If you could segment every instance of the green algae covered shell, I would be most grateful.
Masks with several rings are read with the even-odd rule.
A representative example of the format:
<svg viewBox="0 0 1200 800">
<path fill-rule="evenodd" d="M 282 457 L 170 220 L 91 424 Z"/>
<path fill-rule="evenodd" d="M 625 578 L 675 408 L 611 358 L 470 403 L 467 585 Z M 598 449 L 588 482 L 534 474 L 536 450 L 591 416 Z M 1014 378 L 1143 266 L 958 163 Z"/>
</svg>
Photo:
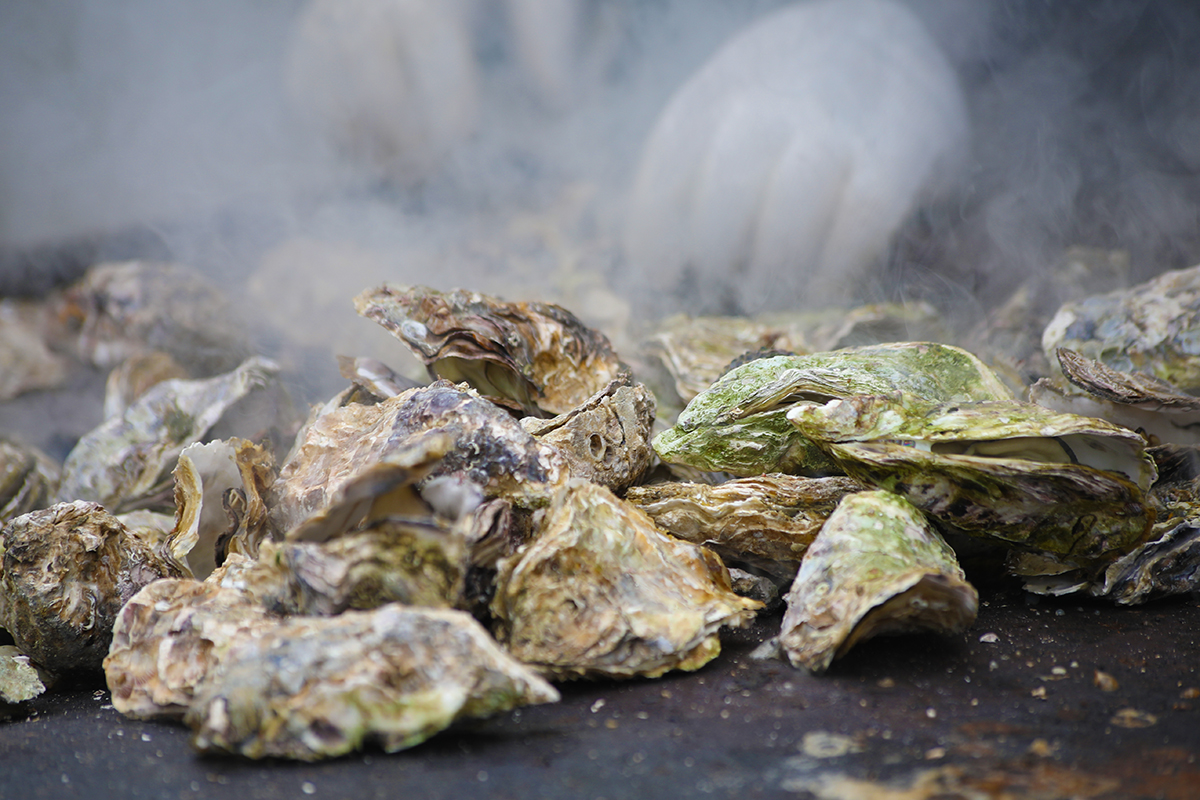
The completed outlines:
<svg viewBox="0 0 1200 800">
<path fill-rule="evenodd" d="M 999 401 L 922 407 L 896 397 L 881 396 L 856 398 L 794 408 L 787 416 L 806 436 L 819 442 L 845 472 L 870 484 L 901 494 L 926 513 L 967 533 L 1044 551 L 1080 564 L 1112 559 L 1142 542 L 1154 518 L 1144 495 L 1158 474 L 1139 434 L 1101 420 L 1053 412 L 1031 404 Z"/>
<path fill-rule="evenodd" d="M 856 644 L 874 636 L 929 631 L 953 635 L 963 632 L 974 622 L 978 607 L 978 594 L 965 578 L 952 550 L 913 504 L 890 492 L 876 491 L 848 495 L 829 518 L 806 555 L 786 600 L 787 607 L 778 643 L 793 665 L 823 673 L 834 659 L 844 655 Z"/>
<path fill-rule="evenodd" d="M 901 392 L 931 403 L 1013 399 L 1011 393 L 990 369 L 969 352 L 952 346 L 933 343 L 896 343 L 865 346 L 803 356 L 779 356 L 758 359 L 734 368 L 689 403 L 673 427 L 654 438 L 653 447 L 663 461 L 742 476 L 773 472 L 821 476 L 839 472 L 825 453 L 787 421 L 787 412 L 797 404 L 821 404 L 835 398 Z"/>
</svg>

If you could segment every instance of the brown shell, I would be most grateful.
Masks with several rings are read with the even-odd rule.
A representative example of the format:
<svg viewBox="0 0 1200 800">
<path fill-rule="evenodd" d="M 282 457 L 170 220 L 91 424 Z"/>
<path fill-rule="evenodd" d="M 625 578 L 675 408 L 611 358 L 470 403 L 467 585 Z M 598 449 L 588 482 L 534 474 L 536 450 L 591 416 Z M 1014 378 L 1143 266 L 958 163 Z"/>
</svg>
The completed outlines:
<svg viewBox="0 0 1200 800">
<path fill-rule="evenodd" d="M 56 672 L 98 669 L 108 651 L 113 623 L 122 605 L 145 585 L 160 578 L 179 576 L 177 569 L 154 552 L 143 540 L 129 534 L 121 523 L 96 503 L 78 501 L 56 505 L 12 519 L 0 532 L 3 569 L 0 579 L 0 626 L 9 631 L 18 647 L 40 664 Z"/>
<path fill-rule="evenodd" d="M 749 621 L 762 604 L 733 594 L 725 567 L 711 551 L 661 533 L 647 516 L 600 486 L 574 479 L 558 493 L 542 517 L 534 541 L 501 564 L 491 609 L 497 621 L 496 635 L 519 660 L 560 678 L 585 676 L 656 677 L 672 669 L 697 670 L 720 652 L 717 630 L 724 625 L 739 626 Z"/>
<path fill-rule="evenodd" d="M 624 371 L 606 336 L 582 324 L 574 315 L 557 305 L 532 302 L 507 302 L 487 295 L 459 290 L 443 293 L 424 286 L 383 286 L 362 292 L 354 301 L 359 314 L 381 324 L 405 343 L 428 366 L 431 376 L 464 381 L 495 402 L 533 416 L 564 414 L 581 404 Z"/>
<path fill-rule="evenodd" d="M 650 442 L 656 407 L 654 395 L 642 384 L 631 384 L 625 376 L 612 382 L 575 409 L 548 420 L 525 417 L 521 425 L 540 441 L 552 445 L 563 455 L 571 476 L 601 484 L 616 492 L 620 492 L 639 480 L 649 468 L 653 454 Z"/>
<path fill-rule="evenodd" d="M 659 483 L 629 488 L 625 500 L 645 511 L 659 527 L 677 537 L 709 547 L 725 559 L 746 562 L 782 577 L 793 578 L 807 548 L 843 497 L 864 488 L 858 481 L 845 477 L 811 478 L 774 473 L 756 477 L 731 480 L 715 486 L 693 483 Z"/>
</svg>

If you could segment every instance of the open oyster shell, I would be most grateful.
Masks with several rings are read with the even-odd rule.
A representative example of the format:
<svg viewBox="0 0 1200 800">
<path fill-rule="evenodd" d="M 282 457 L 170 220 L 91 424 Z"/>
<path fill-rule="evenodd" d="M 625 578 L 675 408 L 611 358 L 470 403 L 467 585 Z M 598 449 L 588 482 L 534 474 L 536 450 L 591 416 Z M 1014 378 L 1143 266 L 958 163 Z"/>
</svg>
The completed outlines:
<svg viewBox="0 0 1200 800">
<path fill-rule="evenodd" d="M 202 751 L 236 752 L 252 758 L 275 757 L 310 760 L 340 755 L 375 741 L 389 753 L 418 744 L 462 717 L 478 717 L 528 704 L 558 701 L 559 693 L 535 673 L 506 654 L 470 615 L 456 610 L 415 608 L 392 604 L 373 611 L 350 611 L 335 617 L 291 618 L 257 636 L 241 638 L 198 688 L 185 720 L 194 730 L 193 744 Z"/>
<path fill-rule="evenodd" d="M 626 376 L 616 379 L 575 409 L 547 420 L 528 417 L 521 420 L 522 426 L 540 441 L 552 445 L 562 454 L 571 477 L 586 479 L 620 492 L 639 480 L 650 467 L 653 453 L 649 442 L 655 415 L 655 396 L 642 384 L 631 384 Z"/>
<path fill-rule="evenodd" d="M 1183 270 L 1170 271 L 1127 290 L 1119 290 L 1063 305 L 1045 328 L 1041 344 L 1051 363 L 1058 348 L 1065 348 L 1124 372 L 1149 374 L 1186 392 L 1200 391 L 1200 343 L 1194 333 L 1200 326 L 1200 269 L 1200 265 Z"/>
<path fill-rule="evenodd" d="M 260 426 L 276 423 L 282 428 L 290 425 L 291 406 L 276 377 L 279 367 L 269 360 L 255 357 L 228 373 L 211 378 L 194 380 L 167 380 L 156 385 L 118 417 L 110 418 L 80 439 L 66 459 L 57 496 L 64 501 L 91 500 L 119 512 L 156 503 L 165 504 L 171 480 L 170 474 L 184 446 L 211 438 L 221 438 L 220 427 L 240 428 L 240 433 L 252 437 L 261 432 Z"/>
<path fill-rule="evenodd" d="M 847 473 L 865 482 L 901 494 L 923 511 L 963 532 L 1049 552 L 1079 564 L 1114 558 L 1142 542 L 1154 517 L 1144 497 L 1156 475 L 1154 463 L 1145 452 L 1145 440 L 1136 433 L 1100 420 L 1052 412 L 1032 404 L 1000 401 L 929 406 L 893 395 L 834 400 L 824 405 L 799 405 L 787 417 L 811 440 L 818 441 Z"/>
<path fill-rule="evenodd" d="M 75 501 L 32 512 L 9 521 L 0 532 L 0 551 L 3 569 L 0 575 L 0 626 L 10 632 L 17 646 L 36 662 L 55 672 L 98 669 L 109 648 L 113 623 L 122 605 L 141 587 L 160 578 L 179 576 L 178 570 L 140 538 L 130 535 L 119 521 L 94 502 Z"/>
<path fill-rule="evenodd" d="M 556 305 L 531 302 L 507 302 L 485 295 L 459 290 L 443 293 L 428 287 L 384 286 L 362 292 L 354 301 L 359 314 L 381 324 L 404 342 L 428 367 L 432 377 L 465 382 L 496 403 L 535 416 L 564 414 L 587 400 L 625 370 L 605 336 L 583 325 L 573 314 Z"/>
<path fill-rule="evenodd" d="M 736 479 L 714 486 L 704 484 L 667 482 L 631 487 L 626 495 L 626 501 L 638 507 L 650 516 L 659 527 L 676 537 L 710 548 L 724 559 L 744 562 L 788 580 L 794 577 L 806 550 L 844 496 L 865 489 L 857 480 L 845 477 L 810 478 L 774 473 L 751 478 Z"/>
<path fill-rule="evenodd" d="M 213 582 L 202 582 L 191 579 L 168 579 L 151 583 L 131 597 L 114 620 L 111 648 L 102 662 L 115 710 L 137 719 L 181 718 L 192 702 L 197 686 L 221 662 L 229 648 L 243 639 L 252 638 L 277 625 L 279 619 L 257 603 L 247 593 Z"/>
<path fill-rule="evenodd" d="M 1053 378 L 1043 378 L 1029 388 L 1030 400 L 1053 410 L 1097 417 L 1140 432 L 1155 444 L 1200 444 L 1200 399 L 1145 373 L 1126 373 L 1063 347 L 1055 351 L 1063 375 L 1069 383 Z"/>
<path fill-rule="evenodd" d="M 224 561 L 229 552 L 238 552 L 252 557 L 257 554 L 259 544 L 270 534 L 267 506 L 263 497 L 273 484 L 276 469 L 269 451 L 246 440 L 232 440 L 189 445 L 181 452 L 174 472 L 175 484 L 176 523 L 166 545 L 167 551 L 189 576 L 203 579 Z"/>
<path fill-rule="evenodd" d="M 820 674 L 858 643 L 874 636 L 924 631 L 955 635 L 967 629 L 974 621 L 978 607 L 978 594 L 966 580 L 950 548 L 915 507 L 891 492 L 875 491 L 848 495 L 829 519 L 807 553 L 785 601 L 787 606 L 778 642 L 792 664 Z"/>
<path fill-rule="evenodd" d="M 951 346 L 933 343 L 896 343 L 858 347 L 806 356 L 779 356 L 757 359 L 732 369 L 688 404 L 674 427 L 658 435 L 652 444 L 662 461 L 741 476 L 778 472 L 818 476 L 840 472 L 822 450 L 793 427 L 785 416 L 793 405 L 823 403 L 835 398 L 900 391 L 931 402 L 1012 399 L 1011 393 L 987 367 L 969 352 Z"/>
<path fill-rule="evenodd" d="M 697 670 L 720 652 L 717 630 L 724 625 L 739 626 L 749 621 L 761 604 L 732 593 L 726 569 L 712 552 L 661 533 L 644 513 L 618 499 L 609 490 L 582 480 L 572 480 L 544 511 L 534 541 L 501 563 L 491 610 L 496 619 L 496 636 L 520 660 L 558 678 L 586 676 L 657 677 L 672 669 Z"/>
</svg>

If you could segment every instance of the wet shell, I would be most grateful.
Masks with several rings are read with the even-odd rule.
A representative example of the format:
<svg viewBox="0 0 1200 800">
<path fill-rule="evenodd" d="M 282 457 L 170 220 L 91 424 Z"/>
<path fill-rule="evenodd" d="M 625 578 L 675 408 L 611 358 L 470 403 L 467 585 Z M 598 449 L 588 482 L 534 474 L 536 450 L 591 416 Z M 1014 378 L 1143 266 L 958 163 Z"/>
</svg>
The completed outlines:
<svg viewBox="0 0 1200 800">
<path fill-rule="evenodd" d="M 109 648 L 113 623 L 122 605 L 143 586 L 160 578 L 179 576 L 178 571 L 97 504 L 79 501 L 60 504 L 10 520 L 0 533 L 0 550 L 3 554 L 3 571 L 0 575 L 0 626 L 9 631 L 18 647 L 38 663 L 55 672 L 98 669 Z"/>
<path fill-rule="evenodd" d="M 44 508 L 53 503 L 60 476 L 59 466 L 41 451 L 12 440 L 0 438 L 0 524 L 16 516 Z"/>
<path fill-rule="evenodd" d="M 727 570 L 712 552 L 661 533 L 647 516 L 595 484 L 575 479 L 556 494 L 552 505 L 544 512 L 534 541 L 501 564 L 491 610 L 497 621 L 497 636 L 518 659 L 560 679 L 583 676 L 656 677 L 672 669 L 697 670 L 720 652 L 717 630 L 724 625 L 739 626 L 749 621 L 760 604 L 732 593 Z"/>
<path fill-rule="evenodd" d="M 156 385 L 118 417 L 110 418 L 80 439 L 65 461 L 58 496 L 64 501 L 79 499 L 95 501 L 117 512 L 164 503 L 170 491 L 170 471 L 175 467 L 180 453 L 188 444 L 218 437 L 218 426 L 229 416 L 235 417 L 227 425 L 241 428 L 240 433 L 250 437 L 260 432 L 258 411 L 277 412 L 290 417 L 291 406 L 279 406 L 286 398 L 277 379 L 278 365 L 256 356 L 232 372 L 202 380 L 167 380 Z M 252 408 L 261 402 L 265 408 Z"/>
<path fill-rule="evenodd" d="M 373 611 L 345 613 L 336 617 L 292 618 L 260 636 L 243 639 L 199 688 L 185 720 L 194 730 L 193 744 L 203 752 L 234 752 L 252 758 L 277 757 L 310 761 L 344 754 L 374 741 L 390 753 L 418 744 L 463 717 L 480 717 L 524 705 L 558 701 L 559 693 L 539 676 L 507 655 L 469 614 L 455 610 L 410 608 L 394 604 Z"/>
<path fill-rule="evenodd" d="M 1040 405 L 1058 411 L 1097 417 L 1140 432 L 1155 444 L 1200 444 L 1200 398 L 1182 392 L 1176 388 L 1147 374 L 1122 372 L 1073 351 L 1060 348 L 1055 352 L 1062 372 L 1069 383 L 1056 378 L 1044 378 L 1029 388 L 1030 399 Z"/>
<path fill-rule="evenodd" d="M 836 400 L 822 406 L 798 406 L 787 415 L 809 438 L 819 442 L 847 473 L 867 483 L 901 494 L 924 512 L 966 533 L 1045 551 L 1080 564 L 1116 557 L 1143 542 L 1153 518 L 1144 495 L 1157 475 L 1143 438 L 1129 430 L 1095 419 L 1054 413 L 1033 404 L 1002 402 L 925 406 L 896 395 Z"/>
<path fill-rule="evenodd" d="M 956 635 L 970 627 L 977 613 L 978 595 L 962 574 L 952 551 L 915 507 L 892 493 L 873 491 L 848 496 L 830 518 L 807 553 L 785 602 L 787 606 L 778 642 L 793 665 L 823 673 L 834 659 L 845 655 L 855 644 L 875 636 L 925 631 Z"/>
<path fill-rule="evenodd" d="M 30 662 L 29 658 L 13 645 L 0 645 L 0 718 L 8 715 L 15 711 L 14 706 L 27 702 L 44 693 L 52 681 L 49 675 Z"/>
<path fill-rule="evenodd" d="M 115 620 L 111 648 L 103 663 L 114 709 L 136 719 L 181 718 L 192 702 L 198 684 L 214 670 L 232 646 L 243 639 L 252 638 L 278 625 L 278 619 L 241 590 L 189 579 L 152 582 L 128 600 Z"/>
<path fill-rule="evenodd" d="M 254 556 L 260 543 L 269 535 L 268 514 L 263 495 L 273 483 L 274 465 L 268 451 L 245 440 L 232 439 L 204 444 L 197 443 L 184 448 L 173 473 L 175 482 L 176 524 L 167 544 L 170 555 L 192 577 L 203 580 L 232 551 Z"/>
<path fill-rule="evenodd" d="M 1200 342 L 1195 333 L 1200 327 L 1200 266 L 1167 272 L 1143 284 L 1063 305 L 1043 332 L 1042 345 L 1048 360 L 1054 362 L 1054 353 L 1059 347 L 1073 350 L 1087 358 L 1098 360 L 1118 371 L 1147 373 L 1186 392 L 1200 391 Z"/>
<path fill-rule="evenodd" d="M 631 487 L 625 500 L 646 512 L 659 527 L 676 537 L 709 547 L 724 559 L 744 562 L 790 580 L 794 575 L 807 548 L 843 497 L 865 488 L 857 481 L 847 477 L 806 478 L 776 473 L 750 478 L 735 479 L 715 486 L 691 483 L 661 483 Z"/>
<path fill-rule="evenodd" d="M 427 287 L 384 286 L 363 292 L 354 301 L 359 314 L 381 324 L 404 342 L 428 367 L 432 377 L 467 382 L 481 394 L 498 403 L 533 416 L 550 416 L 570 412 L 626 370 L 620 363 L 606 336 L 583 325 L 573 314 L 556 305 L 531 302 L 507 302 L 485 295 L 459 290 L 443 293 Z"/>
<path fill-rule="evenodd" d="M 367 515 L 429 516 L 438 497 L 425 490 L 435 477 L 456 476 L 475 486 L 480 496 L 507 498 L 520 505 L 542 505 L 551 486 L 567 478 L 565 462 L 555 448 L 537 441 L 511 415 L 465 387 L 440 381 L 370 405 L 349 404 L 327 410 L 310 421 L 281 469 L 272 494 L 273 518 L 279 530 L 290 531 L 289 538 L 314 541 L 329 538 L 360 523 Z M 393 493 L 372 512 L 373 498 L 382 494 Z M 421 487 L 405 488 L 427 475 L 431 476 Z M 383 473 L 382 484 L 374 480 L 372 470 Z M 328 522 L 316 518 L 323 512 Z"/>
<path fill-rule="evenodd" d="M 650 441 L 656 406 L 653 394 L 642 384 L 630 384 L 626 377 L 612 382 L 586 402 L 569 412 L 547 420 L 527 417 L 522 420 L 522 426 L 540 441 L 553 446 L 562 454 L 571 477 L 587 479 L 619 493 L 639 480 L 649 468 L 653 454 Z"/>
<path fill-rule="evenodd" d="M 663 461 L 741 476 L 775 472 L 820 476 L 839 472 L 823 451 L 790 426 L 785 415 L 797 403 L 823 403 L 834 398 L 902 391 L 930 402 L 1011 399 L 1011 394 L 987 367 L 965 350 L 935 343 L 901 343 L 858 347 L 806 356 L 780 356 L 758 359 L 730 370 L 716 383 L 692 400 L 680 415 L 676 425 L 654 438 L 653 447 Z"/>
</svg>

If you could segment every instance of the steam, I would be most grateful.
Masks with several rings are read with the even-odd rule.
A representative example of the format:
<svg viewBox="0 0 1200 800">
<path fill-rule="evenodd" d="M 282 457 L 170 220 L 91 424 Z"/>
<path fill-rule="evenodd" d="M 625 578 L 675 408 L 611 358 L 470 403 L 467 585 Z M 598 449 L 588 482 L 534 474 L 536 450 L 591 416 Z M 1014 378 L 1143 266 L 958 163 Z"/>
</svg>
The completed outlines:
<svg viewBox="0 0 1200 800">
<path fill-rule="evenodd" d="M 359 251 L 354 279 L 457 284 L 502 291 L 506 278 L 528 287 L 549 280 L 544 252 L 525 275 L 500 276 L 497 261 L 512 269 L 515 258 L 463 258 L 462 241 L 509 229 L 519 210 L 557 218 L 567 235 L 582 233 L 609 249 L 583 266 L 608 283 L 624 258 L 616 242 L 635 163 L 655 118 L 673 92 L 733 33 L 784 3 L 777 0 L 642 0 L 551 2 L 542 16 L 535 0 L 465 0 L 473 60 L 479 72 L 478 121 L 415 181 L 373 171 L 306 121 L 287 100 L 285 70 L 303 1 L 64 0 L 0 5 L 0 249 L 11 250 L 140 227 L 153 230 L 170 256 L 212 271 L 222 282 L 247 282 L 262 263 L 320 271 Z M 1200 260 L 1200 6 L 1186 0 L 996 0 L 907 0 L 953 65 L 968 100 L 972 153 L 946 201 L 924 208 L 900 230 L 884 267 L 856 286 L 862 299 L 917 295 L 990 304 L 1074 243 L 1130 250 L 1136 279 Z M 280 259 L 307 238 L 321 243 L 312 259 Z M 348 309 L 355 286 L 346 288 L 346 317 L 330 327 L 363 326 Z M 357 354 L 392 358 L 376 348 Z"/>
</svg>

